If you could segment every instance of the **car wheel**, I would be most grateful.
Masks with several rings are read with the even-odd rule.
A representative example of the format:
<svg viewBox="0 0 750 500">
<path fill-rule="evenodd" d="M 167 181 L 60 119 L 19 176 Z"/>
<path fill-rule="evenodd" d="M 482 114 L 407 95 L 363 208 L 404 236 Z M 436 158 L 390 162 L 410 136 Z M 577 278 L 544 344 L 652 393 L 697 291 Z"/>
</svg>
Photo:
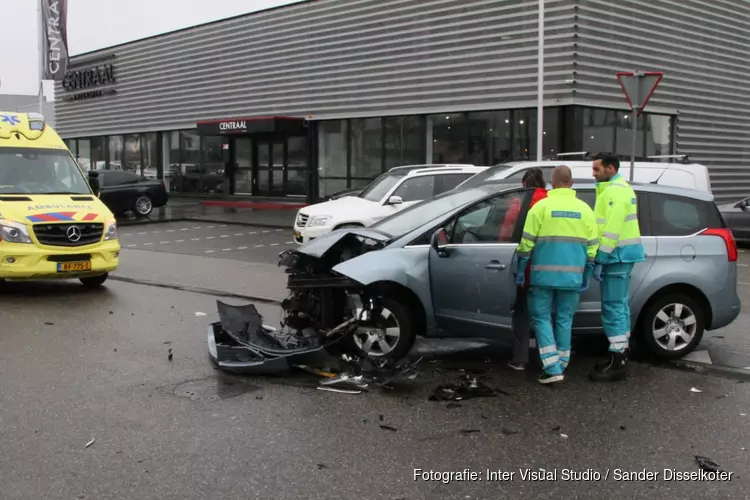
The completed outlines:
<svg viewBox="0 0 750 500">
<path fill-rule="evenodd" d="M 688 295 L 678 294 L 669 294 L 655 301 L 644 315 L 642 323 L 643 333 L 642 340 L 650 352 L 663 359 L 679 359 L 692 352 L 702 339 L 705 327 L 705 314 L 700 305 Z"/>
<path fill-rule="evenodd" d="M 101 287 L 108 277 L 108 273 L 99 276 L 80 278 L 80 282 L 82 283 L 84 287 L 92 289 L 96 288 Z"/>
<path fill-rule="evenodd" d="M 366 355 L 372 358 L 397 360 L 403 358 L 413 346 L 416 339 L 416 332 L 414 326 L 413 314 L 407 305 L 392 298 L 382 298 L 382 321 L 378 324 L 363 322 L 354 334 L 345 338 L 342 342 L 345 351 L 354 353 L 361 356 Z"/>
<path fill-rule="evenodd" d="M 138 216 L 144 217 L 149 216 L 153 209 L 153 202 L 149 195 L 143 194 L 144 195 L 139 195 L 134 204 L 133 212 Z"/>
</svg>

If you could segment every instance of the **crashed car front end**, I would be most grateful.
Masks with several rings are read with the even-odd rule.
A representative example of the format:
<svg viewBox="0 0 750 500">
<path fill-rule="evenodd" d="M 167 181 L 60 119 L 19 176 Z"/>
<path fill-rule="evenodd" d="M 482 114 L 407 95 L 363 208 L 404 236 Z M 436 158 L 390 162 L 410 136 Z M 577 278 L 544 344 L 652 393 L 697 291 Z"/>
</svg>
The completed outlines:
<svg viewBox="0 0 750 500">
<path fill-rule="evenodd" d="M 353 335 L 361 328 L 370 328 L 377 323 L 380 312 L 379 297 L 370 295 L 362 284 L 333 271 L 336 265 L 369 252 L 383 249 L 388 243 L 388 238 L 382 234 L 362 228 L 335 231 L 303 246 L 280 254 L 279 265 L 286 268 L 289 295 L 281 304 L 283 316 L 279 329 L 265 324 L 254 304 L 235 306 L 217 301 L 219 321 L 208 326 L 208 342 L 210 355 L 219 368 L 229 371 L 244 373 L 278 373 L 287 370 L 300 358 L 325 351 L 329 355 L 345 355 L 351 361 L 367 357 L 367 353 L 342 350 L 342 340 Z"/>
</svg>

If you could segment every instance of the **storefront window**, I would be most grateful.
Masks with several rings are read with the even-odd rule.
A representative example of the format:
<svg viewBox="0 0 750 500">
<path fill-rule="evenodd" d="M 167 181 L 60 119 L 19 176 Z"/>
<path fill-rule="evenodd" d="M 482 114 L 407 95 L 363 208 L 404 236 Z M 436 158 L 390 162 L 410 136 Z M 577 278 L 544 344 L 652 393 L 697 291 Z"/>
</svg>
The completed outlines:
<svg viewBox="0 0 750 500">
<path fill-rule="evenodd" d="M 563 136 L 563 132 L 561 122 L 561 108 L 557 107 L 545 107 L 544 112 L 543 129 L 542 133 L 543 137 L 543 141 L 542 156 L 543 160 L 553 159 L 560 153 L 564 153 Z M 536 110 L 528 110 L 526 116 L 530 117 L 528 130 L 529 136 L 529 150 L 528 155 L 530 159 L 537 160 L 537 129 Z"/>
<path fill-rule="evenodd" d="M 461 113 L 449 114 L 428 115 L 427 120 L 427 159 L 436 164 L 457 163 L 464 163 L 467 149 L 467 126 L 465 115 Z"/>
<path fill-rule="evenodd" d="M 138 175 L 143 175 L 143 168 L 141 162 L 141 154 L 140 135 L 125 135 L 124 140 L 123 170 Z"/>
<path fill-rule="evenodd" d="M 202 140 L 202 144 L 204 155 L 202 173 L 203 171 L 203 192 L 212 193 L 223 193 L 223 184 L 226 179 L 224 175 L 224 164 L 222 154 L 222 137 L 216 136 L 205 136 Z"/>
<path fill-rule="evenodd" d="M 200 136 L 195 131 L 191 130 L 189 131 L 180 131 L 181 155 L 181 168 L 180 177 L 177 183 L 181 192 L 188 193 L 199 193 L 203 191 L 202 180 Z"/>
<path fill-rule="evenodd" d="M 476 165 L 494 165 L 506 161 L 510 155 L 510 135 L 511 131 L 510 122 L 510 111 L 491 111 L 485 112 L 469 113 L 469 162 Z"/>
<path fill-rule="evenodd" d="M 78 145 L 77 155 L 76 159 L 79 165 L 84 171 L 88 171 L 91 167 L 91 141 L 88 139 L 80 139 L 77 141 Z"/>
<path fill-rule="evenodd" d="M 142 154 L 143 164 L 142 175 L 147 178 L 152 179 L 156 179 L 160 178 L 158 170 L 158 149 L 157 134 L 155 133 L 142 134 Z"/>
<path fill-rule="evenodd" d="M 319 196 L 324 197 L 347 188 L 347 152 L 348 122 L 345 120 L 321 121 L 318 126 L 318 154 Z"/>
<path fill-rule="evenodd" d="M 379 118 L 370 118 L 366 119 L 355 119 L 351 120 L 351 177 L 356 178 L 360 178 L 373 179 L 382 173 L 382 120 Z"/>
<path fill-rule="evenodd" d="M 162 177 L 164 180 L 165 186 L 168 192 L 179 190 L 178 189 L 175 177 L 181 170 L 181 153 L 179 143 L 179 132 L 164 132 L 162 135 L 162 153 L 163 173 Z"/>
<path fill-rule="evenodd" d="M 91 139 L 91 155 L 90 168 L 98 170 L 103 170 L 105 168 L 107 141 L 105 137 L 96 137 Z"/>
<path fill-rule="evenodd" d="M 632 141 L 633 137 L 633 132 L 634 114 L 629 111 L 618 111 L 617 116 L 615 142 L 615 153 L 625 158 L 629 158 L 633 151 Z M 645 116 L 641 115 L 638 119 L 638 128 L 636 146 L 636 158 L 644 158 L 644 138 Z"/>
<path fill-rule="evenodd" d="M 595 154 L 602 152 L 615 152 L 615 140 L 617 115 L 617 111 L 613 110 L 589 108 L 583 108 L 583 150 Z"/>
<path fill-rule="evenodd" d="M 425 160 L 423 150 L 424 141 L 423 122 L 421 116 L 406 116 L 402 117 L 390 117 L 384 118 L 385 138 L 385 171 L 394 167 L 408 165 L 423 164 Z"/>
<path fill-rule="evenodd" d="M 646 133 L 646 156 L 663 155 L 668 155 L 672 154 L 672 143 L 671 139 L 672 125 L 672 118 L 667 115 L 648 115 L 646 123 L 647 124 Z"/>
<path fill-rule="evenodd" d="M 109 136 L 108 140 L 109 152 L 109 159 L 106 168 L 108 170 L 123 170 L 122 154 L 123 154 L 123 136 Z M 98 164 L 96 169 L 99 169 Z"/>
<path fill-rule="evenodd" d="M 512 142 L 511 147 L 512 161 L 534 159 L 536 155 L 535 149 L 536 143 L 535 137 L 536 135 L 536 126 L 533 122 L 533 117 L 536 113 L 536 110 L 515 110 L 512 114 L 511 124 L 512 126 Z"/>
<path fill-rule="evenodd" d="M 286 191 L 289 196 L 307 196 L 309 189 L 309 173 L 307 164 L 308 150 L 306 137 L 290 137 L 287 141 L 287 158 L 288 158 Z"/>
</svg>

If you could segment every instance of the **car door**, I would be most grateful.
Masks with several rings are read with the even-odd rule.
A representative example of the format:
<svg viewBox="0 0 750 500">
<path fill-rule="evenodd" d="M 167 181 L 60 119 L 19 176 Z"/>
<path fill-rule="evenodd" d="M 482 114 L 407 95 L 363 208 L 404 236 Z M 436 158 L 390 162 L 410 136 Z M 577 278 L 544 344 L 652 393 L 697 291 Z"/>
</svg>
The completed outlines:
<svg viewBox="0 0 750 500">
<path fill-rule="evenodd" d="M 527 210 L 531 200 L 531 190 L 520 189 L 500 194 L 475 204 L 456 216 L 445 226 L 449 239 L 445 254 L 438 253 L 436 249 L 431 248 L 429 257 L 430 285 L 436 322 L 441 335 L 464 337 L 484 337 L 500 341 L 509 340 L 512 307 L 515 301 L 516 289 L 514 273 L 516 268 L 516 252 Z"/>
<path fill-rule="evenodd" d="M 139 179 L 136 175 L 125 172 L 117 171 L 100 172 L 100 176 L 105 180 L 101 185 L 102 194 L 101 199 L 113 212 L 121 213 L 131 209 L 136 196 Z"/>
</svg>

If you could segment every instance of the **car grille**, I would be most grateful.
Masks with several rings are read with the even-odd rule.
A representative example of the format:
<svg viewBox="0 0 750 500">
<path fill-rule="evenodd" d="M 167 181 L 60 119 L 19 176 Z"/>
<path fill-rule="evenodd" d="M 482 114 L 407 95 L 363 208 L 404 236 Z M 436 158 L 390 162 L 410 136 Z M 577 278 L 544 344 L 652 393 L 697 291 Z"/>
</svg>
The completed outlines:
<svg viewBox="0 0 750 500">
<path fill-rule="evenodd" d="M 305 227 L 308 221 L 309 217 L 308 215 L 301 213 L 299 213 L 297 218 L 296 223 L 298 227 Z"/>
<path fill-rule="evenodd" d="M 101 241 L 103 234 L 103 223 L 79 223 L 69 224 L 37 224 L 32 227 L 37 239 L 42 245 L 73 247 L 83 246 L 97 243 Z M 77 227 L 80 232 L 80 239 L 73 241 L 68 237 L 68 232 L 71 227 Z"/>
</svg>

